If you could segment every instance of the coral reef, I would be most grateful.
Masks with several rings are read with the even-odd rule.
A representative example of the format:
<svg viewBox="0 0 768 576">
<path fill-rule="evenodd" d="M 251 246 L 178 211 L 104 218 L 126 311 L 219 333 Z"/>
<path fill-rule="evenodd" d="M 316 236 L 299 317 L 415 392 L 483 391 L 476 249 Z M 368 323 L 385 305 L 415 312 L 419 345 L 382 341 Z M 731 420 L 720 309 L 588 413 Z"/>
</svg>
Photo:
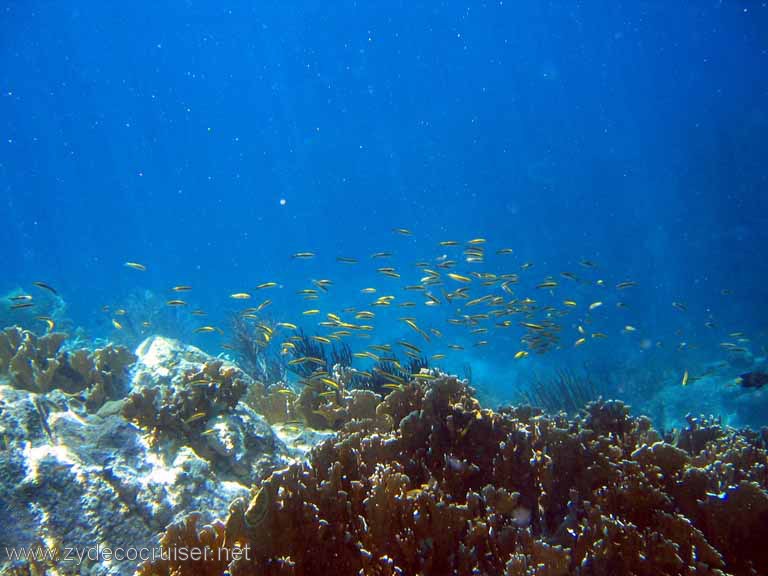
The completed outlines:
<svg viewBox="0 0 768 576">
<path fill-rule="evenodd" d="M 162 435 L 190 440 L 201 433 L 210 419 L 222 413 L 232 411 L 247 388 L 241 372 L 232 365 L 225 366 L 223 360 L 211 360 L 182 374 L 182 378 L 174 382 L 174 386 L 142 388 L 131 393 L 123 406 L 122 413 L 125 418 L 149 432 L 153 441 L 159 440 Z"/>
<path fill-rule="evenodd" d="M 645 417 L 631 417 L 628 406 L 618 401 L 590 401 L 575 415 L 546 415 L 541 408 L 522 406 L 483 410 L 467 382 L 439 373 L 416 358 L 405 368 L 385 357 L 367 374 L 345 364 L 343 348 L 330 352 L 323 365 L 309 370 L 297 392 L 282 382 L 267 388 L 235 365 L 168 338 L 153 337 L 140 344 L 135 357 L 122 348 L 66 350 L 63 334 L 35 335 L 18 327 L 0 332 L 0 413 L 0 499 L 7 521 L 0 528 L 0 539 L 11 546 L 85 546 L 97 541 L 110 546 L 202 547 L 215 553 L 216 560 L 168 558 L 138 568 L 141 575 L 400 574 L 612 575 L 621 574 L 754 575 L 766 573 L 768 550 L 763 543 L 768 517 L 768 429 L 757 432 L 726 427 L 720 419 L 688 416 L 682 429 L 660 436 Z M 130 563 L 93 564 L 80 569 L 91 574 L 128 574 Z M 44 562 L 38 566 L 0 566 L 21 574 L 66 569 Z M 357 384 L 380 376 L 380 395 Z M 130 388 L 122 381 L 126 365 L 132 365 Z M 249 551 L 233 560 L 232 550 Z"/>
<path fill-rule="evenodd" d="M 328 351 L 325 345 L 317 341 L 300 329 L 290 340 L 291 344 L 288 349 L 291 360 L 287 363 L 288 370 L 300 377 L 306 379 L 310 378 L 314 372 L 319 370 L 330 373 L 336 363 L 347 366 L 351 366 L 351 353 L 344 343 L 339 350 L 334 344 Z M 308 358 L 315 359 L 315 362 L 299 361 Z"/>
<path fill-rule="evenodd" d="M 54 332 L 39 336 L 18 327 L 9 327 L 0 333 L 0 374 L 7 374 L 13 387 L 44 394 L 54 389 L 79 397 L 89 411 L 95 411 L 106 402 L 123 395 L 126 369 L 134 363 L 135 357 L 126 347 L 109 345 L 96 350 L 80 349 L 66 351 L 61 348 L 67 337 L 64 333 Z"/>
<path fill-rule="evenodd" d="M 195 517 L 168 530 L 164 543 L 175 546 L 208 545 L 216 549 L 248 546 L 251 555 L 228 564 L 164 561 L 142 567 L 139 573 L 163 575 L 224 574 L 225 567 L 232 576 L 255 574 L 356 574 L 379 575 L 411 574 L 604 575 L 629 574 L 761 574 L 768 565 L 768 549 L 762 543 L 768 516 L 768 458 L 761 437 L 721 427 L 691 443 L 683 433 L 677 445 L 663 441 L 646 418 L 633 418 L 622 402 L 591 402 L 579 417 L 547 416 L 531 407 L 506 408 L 498 412 L 481 409 L 466 384 L 454 378 L 442 376 L 429 380 L 412 380 L 343 424 L 339 433 L 313 450 L 308 464 L 294 464 L 252 487 L 250 500 L 238 499 L 232 505 L 226 522 L 197 529 Z"/>
<path fill-rule="evenodd" d="M 236 314 L 232 320 L 232 330 L 233 334 L 230 345 L 239 366 L 250 376 L 267 388 L 275 384 L 286 381 L 287 371 L 286 363 L 279 354 L 269 349 L 269 339 L 274 329 L 270 324 L 256 323 L 240 314 Z"/>
<path fill-rule="evenodd" d="M 359 419 L 364 414 L 373 415 L 375 408 L 382 396 L 365 387 L 359 388 L 361 380 L 369 380 L 369 375 L 361 376 L 360 372 L 353 368 L 336 363 L 331 374 L 327 374 L 323 371 L 314 372 L 304 381 L 300 394 L 292 401 L 291 410 L 308 426 L 315 429 L 330 429 L 337 430 L 350 421 Z M 390 381 L 389 386 L 395 386 Z"/>
<path fill-rule="evenodd" d="M 153 336 L 137 349 L 139 357 L 134 378 L 134 385 L 121 407 L 121 415 L 145 432 L 150 445 L 160 450 L 177 450 L 181 447 L 189 447 L 199 456 L 209 462 L 222 476 L 246 483 L 286 463 L 287 449 L 271 428 L 268 421 L 243 399 L 247 390 L 254 405 L 267 407 L 272 396 L 235 365 L 209 356 L 195 348 L 170 339 Z M 279 411 L 276 407 L 272 415 Z"/>
<path fill-rule="evenodd" d="M 419 374 L 422 369 L 429 369 L 428 360 L 424 357 L 409 357 L 408 361 L 404 363 L 394 356 L 390 356 L 378 360 L 371 369 L 370 376 L 361 380 L 357 387 L 370 390 L 380 394 L 387 394 L 389 391 L 388 387 L 395 383 L 399 383 L 407 381 L 415 374 Z"/>
<path fill-rule="evenodd" d="M 567 369 L 557 369 L 550 378 L 534 377 L 527 390 L 521 393 L 522 402 L 541 408 L 550 413 L 556 413 L 560 411 L 564 411 L 570 414 L 574 414 L 585 407 L 588 402 L 595 400 L 604 392 L 598 385 L 596 381 L 590 376 L 591 372 L 587 370 L 581 375 Z"/>
<path fill-rule="evenodd" d="M 300 329 L 296 334 L 289 339 L 286 350 L 289 354 L 291 359 L 287 364 L 287 369 L 306 381 L 318 373 L 328 374 L 337 369 L 350 369 L 347 373 L 347 380 L 346 384 L 348 388 L 372 389 L 372 374 L 352 369 L 353 357 L 351 348 L 345 342 L 339 341 L 335 342 L 330 345 L 325 345 L 316 340 L 317 336 L 310 336 Z"/>
<path fill-rule="evenodd" d="M 290 388 L 282 384 L 273 385 L 268 388 L 258 381 L 254 381 L 249 387 L 242 401 L 265 418 L 271 424 L 295 422 L 298 416 L 295 410 L 295 403 L 296 393 Z"/>
<path fill-rule="evenodd" d="M 5 385 L 0 385 L 0 499 L 3 521 L 0 525 L 0 539 L 8 549 L 38 545 L 88 548 L 97 543 L 110 548 L 159 545 L 158 534 L 170 523 L 196 510 L 204 511 L 206 522 L 226 513 L 231 500 L 248 494 L 248 483 L 233 482 L 210 462 L 188 447 L 159 451 L 148 446 L 139 430 L 120 416 L 112 403 L 106 403 L 97 414 L 72 412 L 70 399 L 56 390 L 43 397 Z M 91 560 L 77 567 L 73 561 L 41 562 L 31 570 L 22 561 L 13 566 L 22 574 L 55 574 L 130 575 L 134 571 L 130 562 L 105 563 Z M 5 554 L 0 554 L 0 573 L 12 569 Z"/>
<path fill-rule="evenodd" d="M 289 432 L 275 429 L 241 400 L 230 409 L 236 393 L 235 379 L 249 380 L 232 365 L 224 364 L 193 347 L 158 336 L 139 346 L 130 384 L 132 393 L 157 386 L 159 398 L 197 377 L 228 382 L 228 391 L 211 404 L 215 414 L 204 424 L 209 433 L 174 436 L 159 435 L 159 441 L 147 442 L 152 433 L 129 422 L 121 416 L 125 398 L 105 402 L 95 413 L 83 410 L 79 398 L 55 387 L 42 394 L 33 380 L 32 391 L 0 380 L 0 508 L 3 520 L 0 524 L 0 540 L 5 547 L 90 547 L 97 543 L 109 548 L 159 546 L 161 533 L 170 524 L 198 510 L 200 523 L 208 523 L 227 514 L 231 501 L 249 495 L 249 487 L 276 469 L 303 458 L 312 445 L 328 437 L 297 426 Z M 0 574 L 80 574 L 129 576 L 135 570 L 131 562 L 88 561 L 81 565 L 66 561 L 14 562 L 0 552 Z M 59 358 L 60 337 L 40 338 L 14 330 L 2 335 L 26 339 L 38 370 L 46 370 L 45 360 Z M 291 445 L 286 447 L 282 438 L 291 439 Z M 105 371 L 105 365 L 96 363 L 98 370 Z"/>
</svg>

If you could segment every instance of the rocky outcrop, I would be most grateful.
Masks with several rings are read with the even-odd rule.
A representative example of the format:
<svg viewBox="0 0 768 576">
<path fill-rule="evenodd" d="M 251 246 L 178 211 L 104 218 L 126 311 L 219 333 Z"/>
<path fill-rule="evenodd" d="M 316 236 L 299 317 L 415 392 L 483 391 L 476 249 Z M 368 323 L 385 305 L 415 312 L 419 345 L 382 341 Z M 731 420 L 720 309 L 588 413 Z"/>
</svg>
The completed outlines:
<svg viewBox="0 0 768 576">
<path fill-rule="evenodd" d="M 293 444 L 289 449 L 263 417 L 244 404 L 234 392 L 251 384 L 249 378 L 233 365 L 217 360 L 197 349 L 169 339 L 153 337 L 138 347 L 127 397 L 104 402 L 96 413 L 89 410 L 78 398 L 59 388 L 18 387 L 10 377 L 0 383 L 0 540 L 8 547 L 76 547 L 145 548 L 159 545 L 159 534 L 169 525 L 196 511 L 202 524 L 227 515 L 231 501 L 249 494 L 250 486 L 276 469 L 301 458 L 314 442 L 323 439 L 296 427 L 278 432 Z M 170 414 L 189 420 L 184 408 L 189 400 L 190 382 L 206 378 L 230 388 L 203 397 L 211 401 L 207 414 L 161 435 L 150 427 L 129 421 L 131 398 L 153 398 L 152 409 L 162 410 L 164 400 L 181 410 Z M 81 565 L 59 562 L 59 569 L 85 574 L 132 574 L 135 562 L 98 561 Z M 0 558 L 0 569 L 12 566 L 4 554 Z M 50 562 L 41 564 L 40 570 L 51 566 Z"/>
</svg>

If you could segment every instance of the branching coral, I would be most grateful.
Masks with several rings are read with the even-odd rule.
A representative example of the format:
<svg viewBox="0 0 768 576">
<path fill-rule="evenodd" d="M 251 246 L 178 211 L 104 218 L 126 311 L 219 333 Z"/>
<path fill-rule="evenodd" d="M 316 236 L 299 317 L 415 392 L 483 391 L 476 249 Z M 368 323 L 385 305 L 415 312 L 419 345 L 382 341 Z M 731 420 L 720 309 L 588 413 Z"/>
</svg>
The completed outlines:
<svg viewBox="0 0 768 576">
<path fill-rule="evenodd" d="M 7 373 L 14 387 L 44 394 L 54 389 L 59 389 L 69 394 L 80 394 L 88 410 L 96 410 L 107 400 L 119 397 L 123 392 L 122 388 L 126 369 L 135 361 L 135 357 L 126 347 L 109 345 L 96 350 L 80 349 L 69 351 L 60 350 L 67 336 L 63 333 L 51 333 L 38 337 L 32 332 L 11 326 L 0 333 L 0 373 Z"/>
<path fill-rule="evenodd" d="M 394 575 L 399 574 L 611 575 L 616 574 L 759 574 L 768 564 L 768 548 L 758 545 L 768 518 L 768 457 L 764 449 L 735 431 L 725 430 L 696 453 L 662 442 L 646 418 L 632 418 L 622 403 L 592 402 L 584 415 L 571 419 L 544 416 L 532 409 L 482 410 L 464 383 L 446 376 L 430 381 L 412 381 L 387 396 L 376 408 L 345 424 L 338 436 L 316 448 L 307 464 L 296 464 L 269 477 L 254 493 L 250 502 L 234 502 L 219 546 L 250 545 L 251 556 L 228 565 L 231 575 L 334 574 Z M 141 574 L 219 574 L 218 568 L 167 561 L 144 567 Z M 191 546 L 201 537 L 193 531 L 181 539 Z"/>
<path fill-rule="evenodd" d="M 357 417 L 360 401 L 368 405 L 377 403 L 380 396 L 369 390 L 360 390 L 353 387 L 356 378 L 359 374 L 356 370 L 336 364 L 332 373 L 325 376 L 320 373 L 314 373 L 306 380 L 299 395 L 293 402 L 293 410 L 309 427 L 324 429 L 337 429 Z"/>
<path fill-rule="evenodd" d="M 391 388 L 401 386 L 416 374 L 426 371 L 429 378 L 426 358 L 412 358 L 404 367 L 395 356 L 378 359 L 369 373 L 352 368 L 352 352 L 346 344 L 338 343 L 328 346 L 300 331 L 291 341 L 289 368 L 301 377 L 302 390 L 292 404 L 292 411 L 311 427 L 337 429 L 350 420 L 350 407 L 360 398 L 374 398 L 388 393 Z M 369 393 L 365 395 L 349 394 L 354 390 Z"/>
<path fill-rule="evenodd" d="M 337 429 L 349 421 L 359 419 L 362 413 L 373 414 L 376 406 L 381 397 L 370 390 L 357 389 L 356 385 L 363 376 L 356 369 L 336 363 L 331 374 L 321 370 L 312 371 L 307 379 L 302 380 L 302 386 L 298 394 L 291 388 L 283 384 L 266 388 L 258 382 L 251 383 L 244 399 L 245 403 L 267 419 L 271 424 L 301 421 L 316 429 Z"/>
<path fill-rule="evenodd" d="M 8 327 L 0 335 L 0 373 L 7 373 L 15 387 L 41 393 L 47 392 L 53 388 L 53 380 L 59 365 L 58 354 L 61 346 L 67 336 L 63 333 L 53 333 L 38 337 L 32 332 L 15 327 Z"/>
<path fill-rule="evenodd" d="M 160 544 L 170 554 L 180 557 L 183 550 L 186 555 L 193 550 L 209 553 L 224 549 L 224 525 L 219 522 L 209 525 L 198 527 L 200 515 L 193 512 L 182 522 L 171 526 L 162 537 Z M 225 573 L 227 563 L 224 555 L 212 554 L 202 562 L 198 559 L 186 558 L 178 558 L 177 564 L 180 571 L 198 576 L 216 576 Z"/>
<path fill-rule="evenodd" d="M 246 390 L 246 383 L 241 372 L 232 365 L 225 365 L 220 359 L 203 364 L 197 369 L 186 372 L 178 385 L 164 388 L 157 387 L 143 388 L 129 395 L 122 409 L 123 416 L 141 428 L 149 432 L 153 441 L 157 441 L 164 437 L 194 441 L 204 429 L 208 420 L 218 414 L 234 408 Z"/>
</svg>

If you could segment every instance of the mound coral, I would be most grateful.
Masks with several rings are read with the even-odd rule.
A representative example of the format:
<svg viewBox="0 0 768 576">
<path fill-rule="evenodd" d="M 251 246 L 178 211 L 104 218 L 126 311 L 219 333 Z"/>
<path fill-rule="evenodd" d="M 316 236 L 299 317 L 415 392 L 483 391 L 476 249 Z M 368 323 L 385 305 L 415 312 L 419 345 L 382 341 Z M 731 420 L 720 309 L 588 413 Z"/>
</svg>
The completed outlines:
<svg viewBox="0 0 768 576">
<path fill-rule="evenodd" d="M 65 351 L 61 349 L 68 335 L 56 332 L 37 337 L 33 332 L 16 327 L 9 327 L 0 333 L 0 374 L 7 374 L 13 387 L 44 394 L 58 388 L 69 395 L 78 395 L 84 402 L 87 409 L 93 411 L 99 408 L 105 401 L 122 396 L 125 371 L 135 361 L 135 357 L 126 347 L 109 345 L 96 350 L 80 349 Z"/>
<path fill-rule="evenodd" d="M 466 384 L 454 378 L 442 376 L 431 381 L 412 381 L 345 423 L 339 433 L 314 450 L 307 464 L 295 464 L 274 474 L 253 490 L 250 502 L 236 499 L 225 522 L 197 529 L 195 517 L 169 529 L 163 542 L 169 547 L 205 545 L 217 550 L 248 546 L 250 556 L 228 563 L 165 560 L 140 568 L 140 574 L 176 575 L 223 574 L 226 568 L 232 575 L 345 574 L 387 575 L 404 574 L 610 575 L 625 574 L 760 574 L 768 564 L 768 549 L 761 543 L 768 520 L 768 457 L 760 437 L 722 428 L 695 446 L 681 436 L 680 446 L 662 441 L 646 418 L 633 418 L 621 402 L 592 402 L 581 416 L 569 420 L 565 415 L 549 417 L 530 407 L 508 408 L 497 412 L 481 409 Z"/>
</svg>

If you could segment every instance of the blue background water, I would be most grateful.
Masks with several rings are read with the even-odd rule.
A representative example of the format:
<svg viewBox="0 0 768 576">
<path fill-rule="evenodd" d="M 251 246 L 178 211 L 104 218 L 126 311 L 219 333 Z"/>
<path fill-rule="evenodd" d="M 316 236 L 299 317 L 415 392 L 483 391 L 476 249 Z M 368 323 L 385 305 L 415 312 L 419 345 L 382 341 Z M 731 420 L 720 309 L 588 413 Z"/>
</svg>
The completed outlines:
<svg viewBox="0 0 768 576">
<path fill-rule="evenodd" d="M 600 328 L 611 336 L 602 347 L 572 351 L 573 321 L 565 322 L 567 351 L 512 364 L 520 332 L 490 335 L 488 347 L 470 350 L 450 367 L 470 361 L 488 393 L 500 397 L 532 370 L 596 357 L 639 365 L 653 351 L 674 375 L 724 358 L 718 343 L 743 330 L 755 357 L 765 353 L 768 297 L 768 197 L 766 193 L 768 108 L 768 9 L 764 2 L 506 2 L 485 3 L 233 2 L 157 2 L 141 7 L 94 2 L 53 3 L 9 2 L 0 13 L 0 238 L 3 248 L 0 294 L 45 279 L 61 292 L 73 320 L 95 337 L 115 337 L 101 305 L 118 306 L 138 290 L 149 289 L 167 299 L 172 284 L 192 284 L 189 301 L 208 310 L 211 321 L 223 325 L 234 304 L 226 295 L 272 279 L 286 286 L 269 294 L 276 319 L 293 320 L 308 306 L 292 293 L 315 277 L 336 281 L 322 312 L 364 303 L 357 291 L 365 285 L 388 286 L 367 259 L 371 251 L 394 250 L 393 264 L 418 281 L 414 261 L 441 255 L 438 240 L 488 237 L 488 252 L 507 245 L 516 249 L 513 257 L 490 257 L 485 270 L 518 272 L 521 262 L 532 261 L 531 284 L 568 269 L 612 285 L 623 279 L 638 280 L 627 311 L 612 308 L 618 295 L 584 288 L 556 296 L 607 301 Z M 409 334 L 394 313 L 376 327 L 382 339 Z M 316 260 L 296 262 L 289 255 L 307 249 L 318 253 Z M 355 267 L 335 263 L 338 255 L 359 257 L 365 262 Z M 127 259 L 148 265 L 145 274 L 123 267 Z M 418 311 L 427 326 L 444 312 Z M 637 336 L 618 335 L 625 323 L 639 327 Z M 588 272 L 576 264 L 585 257 L 600 264 Z M 392 227 L 412 228 L 413 237 L 393 236 Z M 687 313 L 672 308 L 671 301 L 685 302 Z M 209 347 L 204 335 L 188 339 Z M 678 351 L 681 341 L 699 348 Z"/>
</svg>

